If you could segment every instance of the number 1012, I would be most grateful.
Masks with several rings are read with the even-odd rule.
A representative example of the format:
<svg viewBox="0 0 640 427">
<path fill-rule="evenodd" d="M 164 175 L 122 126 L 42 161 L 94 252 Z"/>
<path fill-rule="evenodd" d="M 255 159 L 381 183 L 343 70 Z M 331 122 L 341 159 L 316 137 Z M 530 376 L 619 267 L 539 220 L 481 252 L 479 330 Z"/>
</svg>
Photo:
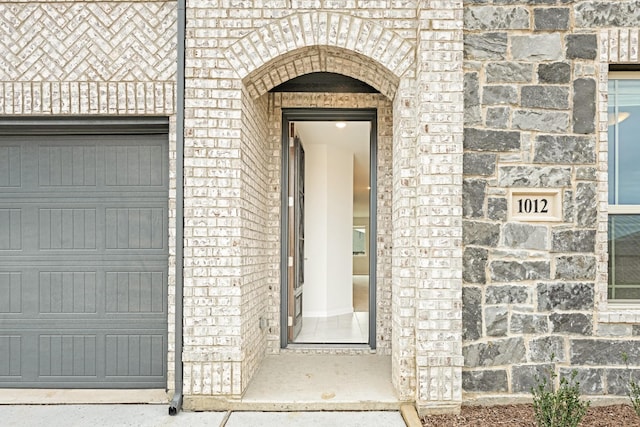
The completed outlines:
<svg viewBox="0 0 640 427">
<path fill-rule="evenodd" d="M 539 199 L 523 198 L 518 200 L 518 213 L 523 213 L 527 214 L 536 213 L 548 213 L 548 199 L 544 198 Z"/>
</svg>

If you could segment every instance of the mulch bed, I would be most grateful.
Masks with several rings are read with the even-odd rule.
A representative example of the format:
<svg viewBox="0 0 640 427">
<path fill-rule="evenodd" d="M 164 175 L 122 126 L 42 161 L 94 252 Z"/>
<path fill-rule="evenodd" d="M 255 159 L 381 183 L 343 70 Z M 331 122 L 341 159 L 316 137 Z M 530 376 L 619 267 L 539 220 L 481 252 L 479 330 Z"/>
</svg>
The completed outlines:
<svg viewBox="0 0 640 427">
<path fill-rule="evenodd" d="M 536 427 L 532 404 L 519 404 L 517 405 L 487 406 L 463 406 L 460 415 L 436 415 L 423 418 L 423 427 L 458 427 L 483 426 Z M 602 406 L 590 407 L 586 416 L 579 425 L 583 427 L 630 427 L 635 426 L 640 427 L 640 419 L 631 406 L 625 405 L 613 405 L 609 406 Z"/>
</svg>

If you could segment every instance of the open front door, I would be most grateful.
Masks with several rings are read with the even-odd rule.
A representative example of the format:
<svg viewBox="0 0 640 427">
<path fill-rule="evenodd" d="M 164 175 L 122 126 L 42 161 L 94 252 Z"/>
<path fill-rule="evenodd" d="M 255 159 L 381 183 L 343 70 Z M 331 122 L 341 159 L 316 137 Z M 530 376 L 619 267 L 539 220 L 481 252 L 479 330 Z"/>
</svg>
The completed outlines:
<svg viewBox="0 0 640 427">
<path fill-rule="evenodd" d="M 354 109 L 283 109 L 282 159 L 281 228 L 280 274 L 281 280 L 280 342 L 282 348 L 292 345 L 323 345 L 368 344 L 372 349 L 376 348 L 376 239 L 376 176 L 376 110 Z"/>
<path fill-rule="evenodd" d="M 290 126 L 289 161 L 289 213 L 288 278 L 288 326 L 288 339 L 293 342 L 302 328 L 303 305 L 304 263 L 304 230 L 305 166 L 304 149 L 299 138 L 295 133 L 293 122 Z"/>
</svg>

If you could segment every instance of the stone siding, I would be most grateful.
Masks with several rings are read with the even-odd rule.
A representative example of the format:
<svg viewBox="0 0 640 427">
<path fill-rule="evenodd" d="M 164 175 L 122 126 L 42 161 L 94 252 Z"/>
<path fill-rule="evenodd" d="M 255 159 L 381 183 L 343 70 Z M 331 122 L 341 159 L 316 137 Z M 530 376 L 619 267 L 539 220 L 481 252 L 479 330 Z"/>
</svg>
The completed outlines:
<svg viewBox="0 0 640 427">
<path fill-rule="evenodd" d="M 607 300 L 607 77 L 609 64 L 638 63 L 638 28 L 616 28 L 623 22 L 632 27 L 639 6 L 638 2 L 602 2 L 572 1 L 536 3 L 516 0 L 507 5 L 465 1 L 465 110 L 463 232 L 464 245 L 463 328 L 464 349 L 463 389 L 468 395 L 483 396 L 529 393 L 534 376 L 549 370 L 552 354 L 560 374 L 576 368 L 584 394 L 625 394 L 618 378 L 624 367 L 621 353 L 637 354 L 640 343 L 632 334 L 632 325 L 640 320 L 636 310 L 616 309 Z M 532 223 L 509 221 L 507 196 L 510 188 L 560 188 L 563 194 L 563 219 L 556 223 Z"/>
</svg>

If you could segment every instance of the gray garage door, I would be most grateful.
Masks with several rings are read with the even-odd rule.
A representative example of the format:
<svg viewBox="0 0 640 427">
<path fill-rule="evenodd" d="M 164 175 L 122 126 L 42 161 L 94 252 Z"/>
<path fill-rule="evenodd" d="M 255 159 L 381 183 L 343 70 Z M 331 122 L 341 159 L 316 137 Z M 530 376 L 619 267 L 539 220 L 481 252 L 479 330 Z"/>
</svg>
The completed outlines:
<svg viewBox="0 0 640 427">
<path fill-rule="evenodd" d="M 0 122 L 0 387 L 101 388 L 162 388 L 166 387 L 168 230 L 168 126 L 165 119 L 102 121 L 68 121 Z"/>
</svg>

